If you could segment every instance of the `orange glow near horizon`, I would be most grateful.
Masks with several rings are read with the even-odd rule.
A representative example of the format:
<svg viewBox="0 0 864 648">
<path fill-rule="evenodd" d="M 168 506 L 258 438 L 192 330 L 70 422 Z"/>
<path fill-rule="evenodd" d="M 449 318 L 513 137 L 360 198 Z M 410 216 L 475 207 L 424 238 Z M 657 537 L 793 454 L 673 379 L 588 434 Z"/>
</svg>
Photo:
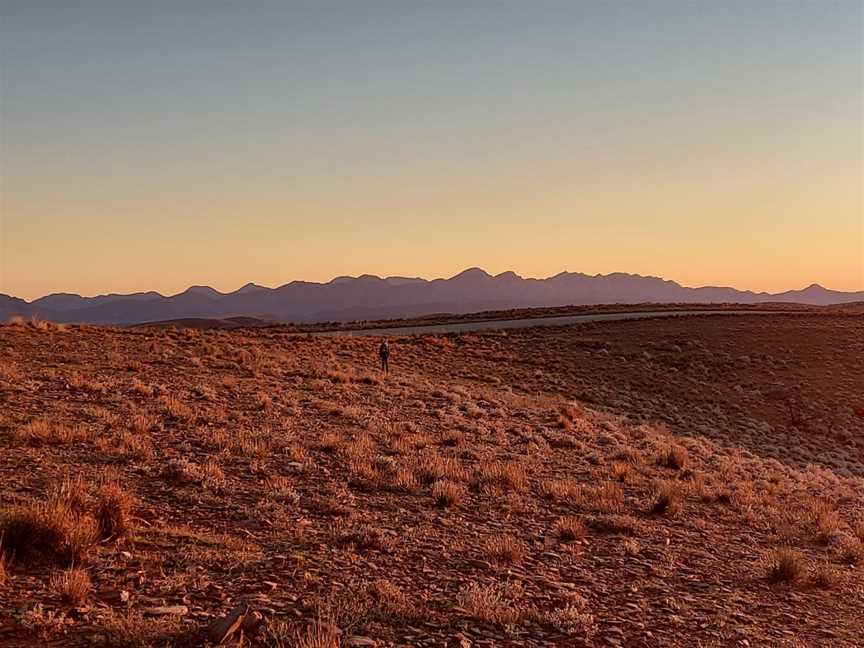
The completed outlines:
<svg viewBox="0 0 864 648">
<path fill-rule="evenodd" d="M 325 281 L 343 275 L 449 277 L 470 266 L 540 278 L 566 271 L 599 274 L 622 272 L 664 277 L 688 286 L 718 285 L 776 293 L 817 283 L 834 290 L 864 291 L 864 8 L 856 0 L 841 0 L 828 8 L 802 0 L 768 0 L 758 3 L 547 3 L 542 12 L 528 3 L 410 3 L 395 10 L 342 2 L 329 6 L 264 3 L 251 12 L 237 4 L 191 2 L 148 6 L 98 1 L 88 9 L 53 3 L 6 3 L 0 15 L 0 292 L 31 300 L 56 291 L 90 295 L 154 290 L 168 295 L 202 283 L 227 293 L 249 282 L 275 287 L 294 280 Z"/>
</svg>

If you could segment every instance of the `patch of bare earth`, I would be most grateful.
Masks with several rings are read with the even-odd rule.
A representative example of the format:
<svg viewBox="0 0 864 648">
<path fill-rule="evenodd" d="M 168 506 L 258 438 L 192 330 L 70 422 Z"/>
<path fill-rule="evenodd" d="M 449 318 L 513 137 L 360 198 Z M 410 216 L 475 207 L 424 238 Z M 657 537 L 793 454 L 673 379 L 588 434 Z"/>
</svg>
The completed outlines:
<svg viewBox="0 0 864 648">
<path fill-rule="evenodd" d="M 570 646 L 853 646 L 861 644 L 864 585 L 864 320 L 859 316 L 781 315 L 689 318 L 393 340 L 390 376 L 375 371 L 377 339 L 293 337 L 277 329 L 221 331 L 8 326 L 0 328 L 0 645 L 129 646 L 405 646 L 565 645 Z"/>
</svg>

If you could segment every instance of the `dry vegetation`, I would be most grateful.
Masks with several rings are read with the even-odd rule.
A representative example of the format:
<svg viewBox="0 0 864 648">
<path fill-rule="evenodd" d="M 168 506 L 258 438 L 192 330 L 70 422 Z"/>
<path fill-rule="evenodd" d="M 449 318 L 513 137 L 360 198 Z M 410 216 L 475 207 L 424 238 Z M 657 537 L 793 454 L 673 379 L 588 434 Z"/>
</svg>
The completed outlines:
<svg viewBox="0 0 864 648">
<path fill-rule="evenodd" d="M 375 372 L 376 338 L 293 337 L 275 328 L 244 331 L 59 327 L 43 322 L 0 327 L 0 645 L 200 646 L 211 643 L 275 647 L 551 645 L 574 646 L 856 646 L 861 642 L 864 562 L 864 323 L 861 317 L 811 314 L 607 323 L 575 327 L 393 340 L 392 374 Z"/>
</svg>

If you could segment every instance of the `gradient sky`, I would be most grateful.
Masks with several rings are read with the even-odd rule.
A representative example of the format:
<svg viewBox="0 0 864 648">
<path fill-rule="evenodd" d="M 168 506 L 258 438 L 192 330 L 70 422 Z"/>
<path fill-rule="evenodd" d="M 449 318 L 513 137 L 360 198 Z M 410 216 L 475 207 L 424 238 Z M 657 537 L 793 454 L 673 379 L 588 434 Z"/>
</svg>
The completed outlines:
<svg viewBox="0 0 864 648">
<path fill-rule="evenodd" d="M 155 2 L 0 0 L 0 292 L 31 298 L 59 290 L 89 294 L 156 289 L 168 295 L 196 283 L 232 291 L 248 281 L 275 286 L 294 279 L 325 280 L 344 274 L 449 276 L 469 266 L 543 277 L 565 270 L 598 273 L 620 271 L 659 275 L 690 285 L 720 284 L 773 292 L 818 282 L 840 290 L 864 289 L 864 20 L 861 1 L 483 1 L 388 2 L 186 1 Z"/>
</svg>

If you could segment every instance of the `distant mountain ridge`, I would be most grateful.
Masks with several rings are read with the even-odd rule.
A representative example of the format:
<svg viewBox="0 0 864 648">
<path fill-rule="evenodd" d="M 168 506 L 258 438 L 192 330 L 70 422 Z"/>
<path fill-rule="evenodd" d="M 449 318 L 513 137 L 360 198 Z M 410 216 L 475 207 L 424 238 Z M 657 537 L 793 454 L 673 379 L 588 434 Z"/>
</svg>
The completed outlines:
<svg viewBox="0 0 864 648">
<path fill-rule="evenodd" d="M 815 305 L 828 305 L 864 301 L 864 291 L 852 292 L 832 291 L 815 283 L 803 289 L 773 294 L 710 286 L 691 288 L 657 277 L 620 273 L 597 275 L 563 272 L 545 279 L 523 278 L 511 271 L 492 276 L 480 268 L 470 268 L 448 279 L 433 279 L 363 275 L 356 277 L 338 277 L 326 283 L 294 281 L 277 288 L 268 288 L 250 283 L 233 292 L 223 293 L 208 286 L 193 286 L 178 294 L 167 297 L 155 292 L 87 297 L 66 293 L 49 295 L 30 302 L 0 294 L 0 321 L 15 316 L 28 318 L 37 316 L 59 322 L 105 324 L 135 324 L 185 318 L 216 318 L 249 317 L 282 322 L 340 321 L 409 317 L 445 313 L 460 314 L 485 310 L 619 303 L 741 303 L 788 302 Z"/>
</svg>

